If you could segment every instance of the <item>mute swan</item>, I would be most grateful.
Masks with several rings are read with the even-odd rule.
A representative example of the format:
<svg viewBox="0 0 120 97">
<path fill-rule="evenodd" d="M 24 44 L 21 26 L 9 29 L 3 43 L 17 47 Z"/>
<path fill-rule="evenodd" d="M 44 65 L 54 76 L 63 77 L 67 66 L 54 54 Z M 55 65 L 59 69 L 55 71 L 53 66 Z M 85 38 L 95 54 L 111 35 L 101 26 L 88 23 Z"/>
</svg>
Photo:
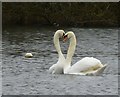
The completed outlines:
<svg viewBox="0 0 120 97">
<path fill-rule="evenodd" d="M 58 73 L 63 73 L 63 68 L 65 59 L 63 54 L 62 53 L 59 42 L 59 38 L 62 38 L 65 33 L 63 30 L 57 30 L 54 35 L 54 44 L 56 49 L 58 53 L 58 62 L 50 67 L 49 70 L 50 73 L 54 74 L 55 73 L 60 74 Z"/>
<path fill-rule="evenodd" d="M 64 68 L 64 74 L 71 74 L 86 75 L 98 75 L 102 73 L 106 67 L 106 65 L 101 64 L 100 60 L 97 59 L 92 57 L 86 57 L 78 61 L 78 62 L 71 66 L 71 63 L 72 57 L 75 51 L 76 45 L 76 39 L 75 34 L 71 31 L 67 32 L 64 36 L 64 41 L 67 41 L 65 40 L 70 39 L 70 42 L 67 54 L 66 60 L 65 63 L 66 61 Z"/>
</svg>

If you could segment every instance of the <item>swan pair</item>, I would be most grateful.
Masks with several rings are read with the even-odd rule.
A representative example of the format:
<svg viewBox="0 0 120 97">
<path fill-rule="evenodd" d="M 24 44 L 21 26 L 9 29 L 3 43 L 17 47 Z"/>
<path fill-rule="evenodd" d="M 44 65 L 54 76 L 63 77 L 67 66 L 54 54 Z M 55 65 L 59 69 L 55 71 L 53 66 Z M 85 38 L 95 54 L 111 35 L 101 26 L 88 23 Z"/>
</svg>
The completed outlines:
<svg viewBox="0 0 120 97">
<path fill-rule="evenodd" d="M 104 65 L 100 62 L 101 61 L 97 59 L 92 57 L 87 57 L 83 58 L 73 65 L 71 66 L 72 57 L 74 54 L 76 46 L 76 38 L 75 34 L 71 31 L 70 31 L 66 33 L 62 30 L 57 30 L 54 35 L 54 44 L 56 49 L 58 53 L 58 62 L 50 67 L 49 69 L 50 73 L 55 74 L 63 73 L 66 74 L 84 75 L 99 75 L 103 72 L 107 65 L 106 64 Z M 59 38 L 63 38 L 63 41 L 67 41 L 69 38 L 70 42 L 69 47 L 67 53 L 67 55 L 66 60 L 63 54 L 62 53 L 59 42 Z"/>
</svg>

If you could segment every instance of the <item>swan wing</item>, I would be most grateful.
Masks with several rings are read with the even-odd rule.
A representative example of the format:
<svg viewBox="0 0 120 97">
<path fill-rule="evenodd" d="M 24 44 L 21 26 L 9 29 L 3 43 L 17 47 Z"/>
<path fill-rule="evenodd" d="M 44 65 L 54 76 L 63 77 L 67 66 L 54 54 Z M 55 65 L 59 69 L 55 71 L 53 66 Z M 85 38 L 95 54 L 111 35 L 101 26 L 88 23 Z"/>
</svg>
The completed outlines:
<svg viewBox="0 0 120 97">
<path fill-rule="evenodd" d="M 95 70 L 103 66 L 99 60 L 95 58 L 91 57 L 86 57 L 80 60 L 76 63 L 73 65 L 72 66 L 70 70 L 70 72 L 74 72 L 78 73 L 79 72 L 84 72 L 82 73 L 89 71 L 87 72 Z"/>
<path fill-rule="evenodd" d="M 49 72 L 53 74 L 59 74 L 63 73 L 63 66 L 64 64 L 60 62 L 60 64 L 58 61 L 57 63 L 53 65 L 49 68 Z"/>
<path fill-rule="evenodd" d="M 97 70 L 94 70 L 96 71 L 86 73 L 86 75 L 91 75 L 96 76 L 102 74 L 107 66 L 107 64 L 105 64 L 105 65 Z"/>
</svg>

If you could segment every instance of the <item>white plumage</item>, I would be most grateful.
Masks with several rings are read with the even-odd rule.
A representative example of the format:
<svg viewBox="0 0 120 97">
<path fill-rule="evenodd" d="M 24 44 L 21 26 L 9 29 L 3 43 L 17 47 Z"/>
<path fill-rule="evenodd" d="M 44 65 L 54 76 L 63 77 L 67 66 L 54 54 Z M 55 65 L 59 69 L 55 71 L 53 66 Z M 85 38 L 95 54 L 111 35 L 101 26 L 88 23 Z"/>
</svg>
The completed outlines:
<svg viewBox="0 0 120 97">
<path fill-rule="evenodd" d="M 69 32 L 68 32 L 65 34 L 70 41 L 69 49 L 68 49 L 66 61 L 65 61 L 66 63 L 64 67 L 64 74 L 71 74 L 86 75 L 98 75 L 102 73 L 106 67 L 106 65 L 104 65 L 100 62 L 101 61 L 97 59 L 92 57 L 87 57 L 83 58 L 76 63 L 71 66 L 71 63 L 72 57 L 74 53 L 76 46 L 76 38 L 73 32 L 71 31 Z"/>
</svg>

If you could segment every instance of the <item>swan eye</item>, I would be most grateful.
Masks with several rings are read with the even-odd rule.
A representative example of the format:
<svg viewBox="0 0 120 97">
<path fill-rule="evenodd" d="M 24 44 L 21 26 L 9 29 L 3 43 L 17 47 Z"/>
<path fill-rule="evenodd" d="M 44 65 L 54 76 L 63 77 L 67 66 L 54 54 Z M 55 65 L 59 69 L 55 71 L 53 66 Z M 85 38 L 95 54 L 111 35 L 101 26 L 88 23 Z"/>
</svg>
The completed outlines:
<svg viewBox="0 0 120 97">
<path fill-rule="evenodd" d="M 65 34 L 66 33 L 63 33 L 63 37 Z"/>
<path fill-rule="evenodd" d="M 65 38 L 69 35 L 64 35 L 64 39 Z"/>
</svg>

